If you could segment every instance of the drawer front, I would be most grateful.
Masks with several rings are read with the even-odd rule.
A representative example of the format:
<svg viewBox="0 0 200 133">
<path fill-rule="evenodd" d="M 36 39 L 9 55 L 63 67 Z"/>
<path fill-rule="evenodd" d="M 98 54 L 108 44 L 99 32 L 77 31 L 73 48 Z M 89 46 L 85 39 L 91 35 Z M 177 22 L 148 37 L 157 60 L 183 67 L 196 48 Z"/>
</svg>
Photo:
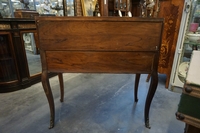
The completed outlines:
<svg viewBox="0 0 200 133">
<path fill-rule="evenodd" d="M 84 51 L 86 52 L 80 51 L 46 51 L 46 58 L 48 70 L 54 72 L 75 72 L 88 73 L 86 72 L 93 73 L 151 73 L 151 72 L 153 68 L 153 61 L 155 57 L 155 53 L 151 52 L 100 52 Z"/>
<path fill-rule="evenodd" d="M 39 32 L 40 48 L 44 50 L 78 50 L 113 51 L 158 51 L 160 47 L 161 41 L 162 27 L 162 23 L 155 22 L 140 22 L 134 21 L 116 22 L 88 21 L 87 22 L 81 21 L 50 21 L 43 23 L 41 20 L 40 25 Z"/>
</svg>

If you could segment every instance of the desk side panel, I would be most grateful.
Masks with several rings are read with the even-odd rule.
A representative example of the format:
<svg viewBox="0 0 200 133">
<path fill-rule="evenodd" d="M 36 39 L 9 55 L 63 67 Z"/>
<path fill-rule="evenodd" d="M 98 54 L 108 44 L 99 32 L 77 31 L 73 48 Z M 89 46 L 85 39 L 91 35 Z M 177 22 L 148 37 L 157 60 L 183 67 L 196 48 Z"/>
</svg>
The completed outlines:
<svg viewBox="0 0 200 133">
<path fill-rule="evenodd" d="M 153 62 L 155 54 L 156 53 L 150 52 L 99 52 L 95 52 L 69 51 L 46 51 L 46 57 L 48 70 L 54 72 L 75 72 L 88 73 L 86 72 L 93 73 L 151 73 L 153 66 Z"/>
<path fill-rule="evenodd" d="M 123 22 L 113 21 L 115 22 L 109 21 L 104 21 L 106 22 L 100 21 L 40 21 L 38 27 L 40 42 L 40 48 L 44 50 L 84 50 L 107 51 L 157 51 L 160 46 L 160 37 L 162 33 L 162 23 L 160 22 L 136 21 L 127 21 Z"/>
</svg>

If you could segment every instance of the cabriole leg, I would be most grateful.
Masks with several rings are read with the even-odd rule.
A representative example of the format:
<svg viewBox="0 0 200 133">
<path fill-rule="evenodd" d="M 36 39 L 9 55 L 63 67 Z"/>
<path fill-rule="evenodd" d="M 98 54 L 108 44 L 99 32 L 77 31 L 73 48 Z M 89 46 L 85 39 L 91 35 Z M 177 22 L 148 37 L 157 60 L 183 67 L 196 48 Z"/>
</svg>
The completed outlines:
<svg viewBox="0 0 200 133">
<path fill-rule="evenodd" d="M 55 112 L 54 102 L 52 92 L 50 87 L 48 75 L 47 71 L 43 71 L 42 74 L 42 82 L 43 88 L 45 92 L 49 105 L 50 109 L 50 127 L 49 127 L 50 129 L 54 127 Z"/>
<path fill-rule="evenodd" d="M 60 92 L 61 96 L 60 101 L 63 102 L 64 96 L 64 88 L 63 77 L 62 73 L 59 73 L 58 75 L 60 86 Z"/>
<path fill-rule="evenodd" d="M 138 88 L 140 78 L 140 74 L 136 74 L 135 80 L 134 93 L 135 102 L 138 102 L 138 96 L 137 98 Z"/>
<path fill-rule="evenodd" d="M 158 81 L 158 74 L 157 72 L 153 72 L 151 75 L 151 80 L 149 89 L 146 100 L 145 107 L 145 114 L 144 112 L 145 118 L 145 126 L 148 128 L 150 128 L 149 119 L 149 114 L 150 106 L 156 90 L 157 89 Z"/>
</svg>

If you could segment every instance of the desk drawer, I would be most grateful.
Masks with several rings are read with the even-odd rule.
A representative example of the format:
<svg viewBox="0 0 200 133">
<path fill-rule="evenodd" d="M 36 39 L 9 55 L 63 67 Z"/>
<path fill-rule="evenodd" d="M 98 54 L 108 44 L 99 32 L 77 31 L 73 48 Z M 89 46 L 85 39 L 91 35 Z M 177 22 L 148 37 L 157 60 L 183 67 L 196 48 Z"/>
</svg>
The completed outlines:
<svg viewBox="0 0 200 133">
<path fill-rule="evenodd" d="M 40 48 L 44 50 L 80 50 L 113 51 L 158 51 L 160 48 L 161 40 L 160 36 L 162 33 L 162 23 L 149 22 L 127 21 L 120 22 L 116 21 L 113 24 L 113 21 L 107 21 L 103 22 L 98 20 L 88 21 L 75 21 L 71 20 L 65 22 L 63 18 L 62 21 L 56 21 L 40 22 L 39 36 L 40 40 Z"/>
<path fill-rule="evenodd" d="M 151 52 L 106 52 L 78 51 L 46 51 L 46 55 L 47 63 L 48 70 L 58 72 L 81 72 L 102 73 L 151 73 L 151 72 L 153 68 L 153 61 L 155 57 L 155 53 Z"/>
</svg>

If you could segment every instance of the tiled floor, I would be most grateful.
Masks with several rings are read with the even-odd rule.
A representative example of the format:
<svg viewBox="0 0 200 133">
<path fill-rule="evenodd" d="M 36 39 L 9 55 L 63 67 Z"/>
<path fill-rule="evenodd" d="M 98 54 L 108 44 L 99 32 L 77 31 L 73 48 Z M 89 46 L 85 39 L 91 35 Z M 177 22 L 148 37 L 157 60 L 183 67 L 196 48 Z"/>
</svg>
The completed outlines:
<svg viewBox="0 0 200 133">
<path fill-rule="evenodd" d="M 55 103 L 55 127 L 52 129 L 48 129 L 49 123 L 49 107 L 41 83 L 38 83 L 28 88 L 14 92 L 8 93 L 0 93 L 0 133 L 76 133 L 184 133 L 184 123 L 176 120 L 175 115 L 180 97 L 180 93 L 175 93 L 165 89 L 165 75 L 159 75 L 159 82 L 157 91 L 151 105 L 150 114 L 150 121 L 151 129 L 147 129 L 144 125 L 144 106 L 149 84 L 145 81 L 147 75 L 142 75 L 140 82 L 138 95 L 139 99 L 138 103 L 134 103 L 133 88 L 135 75 L 129 74 L 82 74 L 76 73 L 74 74 L 64 74 L 65 93 L 64 102 L 60 104 L 59 97 L 60 97 L 59 86 L 57 77 L 50 78 L 50 81 Z"/>
</svg>

